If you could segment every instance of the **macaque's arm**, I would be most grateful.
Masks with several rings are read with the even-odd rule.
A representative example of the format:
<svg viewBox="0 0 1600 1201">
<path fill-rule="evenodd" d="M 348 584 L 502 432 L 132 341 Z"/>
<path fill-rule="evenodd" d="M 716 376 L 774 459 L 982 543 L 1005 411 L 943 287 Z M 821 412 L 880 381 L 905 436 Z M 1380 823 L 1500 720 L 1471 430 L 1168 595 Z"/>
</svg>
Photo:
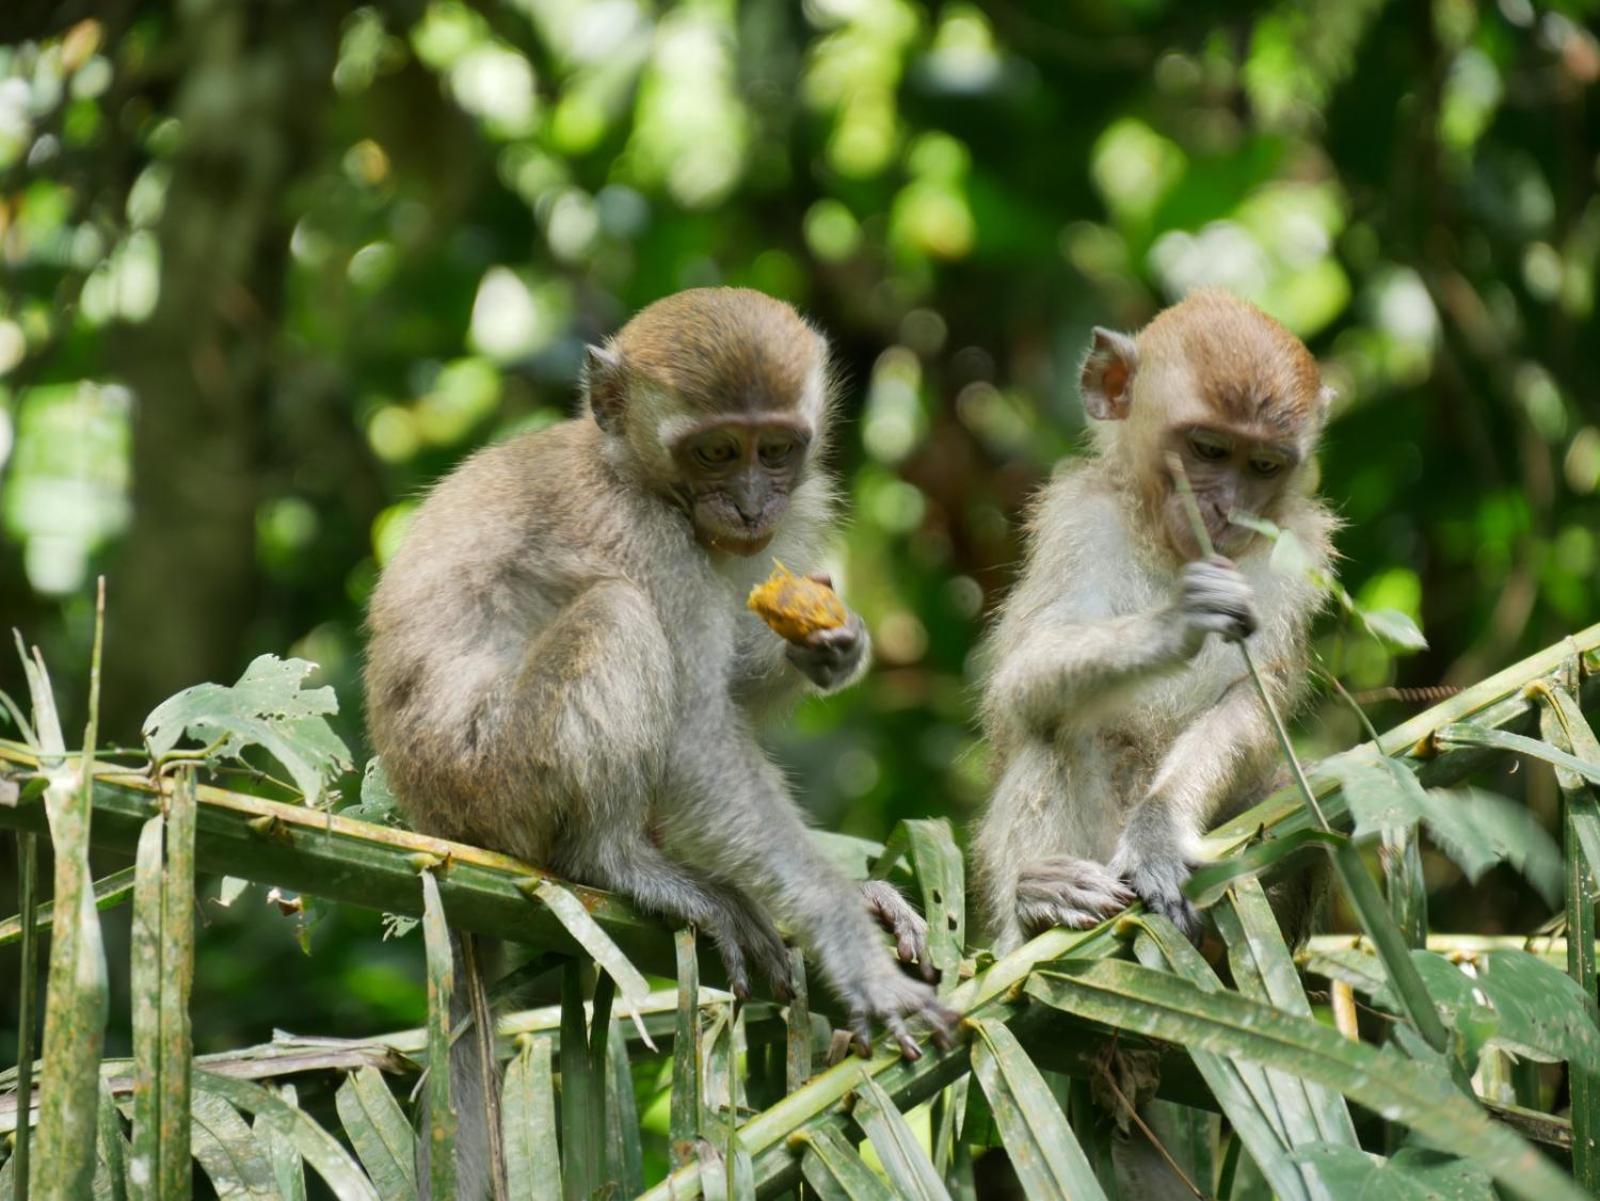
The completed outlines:
<svg viewBox="0 0 1600 1201">
<path fill-rule="evenodd" d="M 1103 719 L 1104 707 L 1122 690 L 1183 663 L 1189 656 L 1182 618 L 1170 608 L 1095 621 L 1067 621 L 1042 618 L 1010 647 L 996 669 L 989 691 L 988 707 L 1033 727 L 1051 727 L 1080 715 Z"/>
</svg>

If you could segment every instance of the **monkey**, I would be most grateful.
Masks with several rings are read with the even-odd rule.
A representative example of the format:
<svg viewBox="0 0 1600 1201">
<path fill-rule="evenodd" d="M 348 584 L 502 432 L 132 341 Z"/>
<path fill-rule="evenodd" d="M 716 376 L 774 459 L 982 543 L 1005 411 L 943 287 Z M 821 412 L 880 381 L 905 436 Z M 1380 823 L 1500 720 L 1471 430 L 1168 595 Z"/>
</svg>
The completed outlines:
<svg viewBox="0 0 1600 1201">
<path fill-rule="evenodd" d="M 834 526 L 835 490 L 822 465 L 835 393 L 826 340 L 788 305 L 753 290 L 703 287 L 646 306 L 607 342 L 586 349 L 579 416 L 477 452 L 431 490 L 371 596 L 365 685 L 370 736 L 401 807 L 417 829 L 512 854 L 567 878 L 627 895 L 645 909 L 705 931 L 718 948 L 734 996 L 748 997 L 754 972 L 786 1000 L 791 960 L 770 914 L 793 929 L 842 1003 L 863 1052 L 873 1025 L 885 1026 L 909 1058 L 920 1054 L 908 1024 L 917 1020 L 944 1040 L 953 1022 L 928 983 L 902 973 L 880 942 L 872 918 L 885 921 L 903 949 L 921 940 L 921 916 L 881 888 L 860 894 L 809 839 L 785 779 L 759 746 L 754 723 L 805 692 L 832 693 L 858 680 L 870 660 L 870 638 L 861 617 L 786 643 L 746 610 L 745 597 L 777 560 L 811 564 L 823 553 Z"/>
<path fill-rule="evenodd" d="M 1315 360 L 1298 338 L 1258 309 L 1224 292 L 1206 290 L 1163 310 L 1134 336 L 1095 327 L 1078 383 L 1093 442 L 1089 455 L 1058 470 L 1033 504 L 1020 579 L 1000 608 L 986 647 L 981 713 L 995 760 L 995 786 L 973 837 L 975 865 L 995 951 L 1002 954 L 1051 925 L 1088 929 L 1137 899 L 1197 940 L 1201 918 L 1183 893 L 1202 832 L 1264 796 L 1276 776 L 1276 737 L 1234 642 L 1247 641 L 1275 704 L 1286 714 L 1304 699 L 1309 625 L 1327 594 L 1306 574 L 1271 570 L 1268 539 L 1229 518 L 1238 512 L 1268 519 L 1296 537 L 1317 571 L 1331 572 L 1335 516 L 1311 491 L 1314 456 L 1331 398 Z M 1205 559 L 1166 460 L 1172 454 L 1183 464 L 1216 555 Z M 1299 897 L 1275 897 L 1280 923 L 1302 937 L 1315 900 L 1301 887 Z"/>
</svg>

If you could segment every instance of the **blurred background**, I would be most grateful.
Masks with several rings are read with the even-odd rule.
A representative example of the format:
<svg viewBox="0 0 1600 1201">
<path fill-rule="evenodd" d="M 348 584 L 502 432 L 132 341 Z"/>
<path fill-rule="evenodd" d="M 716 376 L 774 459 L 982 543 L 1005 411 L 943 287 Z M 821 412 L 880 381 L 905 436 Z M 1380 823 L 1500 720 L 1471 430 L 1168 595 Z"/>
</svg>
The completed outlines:
<svg viewBox="0 0 1600 1201">
<path fill-rule="evenodd" d="M 1361 601 L 1418 619 L 1432 648 L 1403 660 L 1330 618 L 1318 648 L 1353 691 L 1470 682 L 1596 619 L 1600 561 L 1600 385 L 1594 291 L 1600 246 L 1594 4 L 1577 0 L 1298 0 L 1278 4 L 1065 0 L 917 4 L 902 0 L 434 0 L 363 7 L 314 0 L 10 3 L 0 17 L 0 622 L 43 646 L 69 723 L 81 729 L 96 574 L 110 581 L 103 739 L 135 744 L 143 714 L 171 692 L 206 679 L 228 683 L 261 651 L 314 659 L 342 702 L 341 731 L 364 759 L 359 681 L 364 603 L 424 489 L 475 447 L 567 416 L 581 351 L 651 299 L 691 285 L 745 284 L 791 300 L 832 335 L 845 376 L 837 465 L 852 508 L 837 574 L 874 631 L 879 667 L 852 693 L 804 708 L 774 742 L 821 824 L 879 838 L 904 815 L 970 820 L 985 794 L 986 762 L 973 722 L 972 648 L 1019 560 L 1018 516 L 1055 461 L 1083 444 L 1075 369 L 1093 323 L 1132 329 L 1194 286 L 1219 284 L 1255 301 L 1307 340 L 1340 393 L 1322 461 L 1322 486 L 1345 517 L 1343 581 Z M 421 1018 L 420 946 L 381 938 L 376 916 L 347 909 L 306 930 L 252 890 L 228 907 L 206 902 L 194 1010 L 200 1051 L 267 1037 L 274 1024 L 317 1033 L 368 1033 Z M 1509 871 L 1468 889 L 1446 861 L 1429 859 L 1436 929 L 1529 930 L 1547 911 Z M 1353 742 L 1355 721 L 1325 703 L 1300 723 L 1308 754 Z M 1500 783 L 1551 816 L 1556 806 L 1544 776 Z M 1415 709 L 1377 694 L 1370 713 L 1382 727 Z M 25 692 L 11 655 L 0 655 L 0 689 Z M 110 1051 L 126 1049 L 125 1010 L 116 1004 Z M 10 850 L 0 860 L 0 894 L 14 884 Z M 0 1008 L 0 1058 L 16 1023 Z"/>
</svg>

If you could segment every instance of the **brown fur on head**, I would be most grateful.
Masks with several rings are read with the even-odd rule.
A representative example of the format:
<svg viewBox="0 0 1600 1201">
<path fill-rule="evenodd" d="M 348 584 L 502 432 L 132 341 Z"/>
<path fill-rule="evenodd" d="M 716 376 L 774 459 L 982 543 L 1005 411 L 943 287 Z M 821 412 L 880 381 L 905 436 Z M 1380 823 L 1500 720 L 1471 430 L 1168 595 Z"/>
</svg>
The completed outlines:
<svg viewBox="0 0 1600 1201">
<path fill-rule="evenodd" d="M 1132 484 L 1147 518 L 1164 532 L 1166 542 L 1181 556 L 1197 552 L 1164 462 L 1167 452 L 1211 451 L 1206 445 L 1213 432 L 1234 462 L 1231 475 L 1201 459 L 1190 465 L 1202 477 L 1193 480 L 1211 536 L 1225 553 L 1240 553 L 1251 544 L 1249 532 L 1227 522 L 1228 511 L 1244 510 L 1270 519 L 1315 450 L 1330 398 L 1314 358 L 1295 335 L 1255 307 L 1222 291 L 1204 290 L 1161 312 L 1134 337 L 1097 328 L 1082 369 L 1081 390 L 1101 451 Z M 1276 474 L 1267 478 L 1255 469 L 1281 462 Z M 1190 432 L 1202 433 L 1198 445 Z"/>
<path fill-rule="evenodd" d="M 585 371 L 585 396 L 589 412 L 606 436 L 607 454 L 617 466 L 686 509 L 703 544 L 733 553 L 749 555 L 766 545 L 824 436 L 829 390 L 826 342 L 789 305 L 753 290 L 736 288 L 702 288 L 671 295 L 644 308 L 602 347 L 589 347 Z M 793 453 L 789 464 L 775 461 L 788 443 Z"/>
</svg>

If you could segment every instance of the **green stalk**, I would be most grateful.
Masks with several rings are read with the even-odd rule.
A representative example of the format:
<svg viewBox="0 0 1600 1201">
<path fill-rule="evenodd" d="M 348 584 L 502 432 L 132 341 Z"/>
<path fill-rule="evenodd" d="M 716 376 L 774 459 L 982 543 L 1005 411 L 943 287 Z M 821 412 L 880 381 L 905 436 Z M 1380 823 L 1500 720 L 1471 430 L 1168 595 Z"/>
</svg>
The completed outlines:
<svg viewBox="0 0 1600 1201">
<path fill-rule="evenodd" d="M 1378 892 L 1354 848 L 1346 842 L 1332 852 L 1333 865 L 1358 914 L 1362 927 L 1374 943 L 1408 1017 L 1432 1048 L 1443 1053 L 1449 1051 L 1449 1035 L 1412 960 L 1404 938 L 1390 916 L 1383 896 Z M 1283 722 L 1258 671 L 1246 641 L 1240 640 L 1237 644 L 1272 725 L 1278 744 L 1306 806 L 1325 833 L 1333 830 L 1294 751 Z M 1167 464 L 1199 545 L 1207 558 L 1215 552 L 1185 472 L 1177 455 L 1167 455 Z"/>
</svg>

